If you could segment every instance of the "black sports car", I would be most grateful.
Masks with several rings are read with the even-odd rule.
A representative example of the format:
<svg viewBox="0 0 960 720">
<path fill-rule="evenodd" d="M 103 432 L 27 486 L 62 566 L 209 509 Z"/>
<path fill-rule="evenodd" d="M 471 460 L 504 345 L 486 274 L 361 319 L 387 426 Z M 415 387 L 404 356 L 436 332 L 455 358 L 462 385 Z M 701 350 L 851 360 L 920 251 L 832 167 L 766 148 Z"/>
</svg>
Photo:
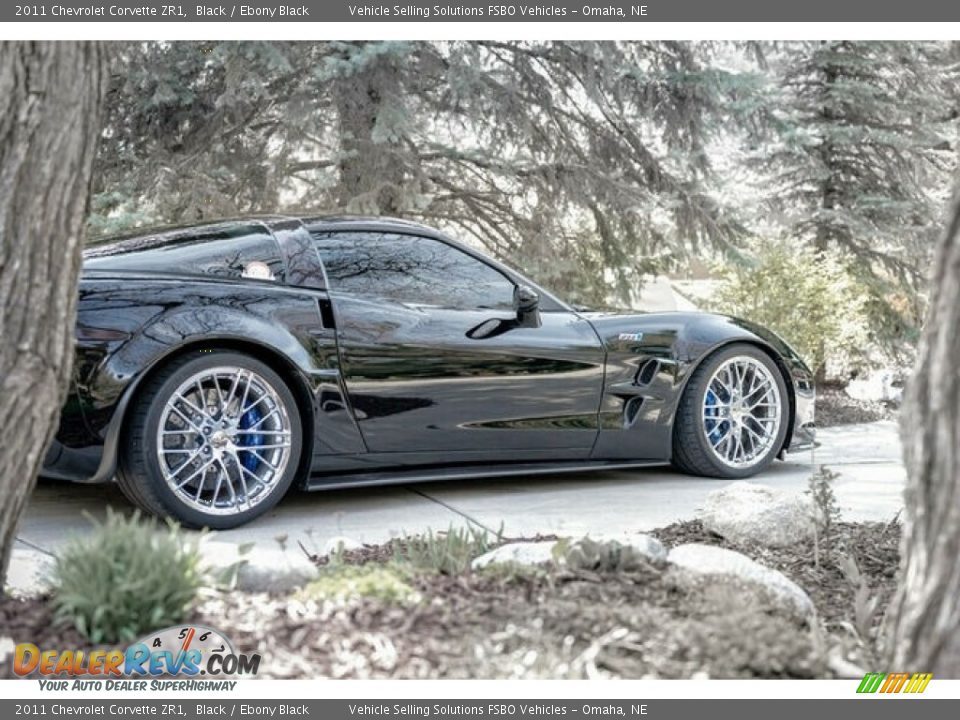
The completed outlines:
<svg viewBox="0 0 960 720">
<path fill-rule="evenodd" d="M 310 490 L 354 485 L 638 466 L 671 462 L 685 473 L 731 478 L 752 476 L 785 452 L 812 444 L 814 385 L 805 363 L 774 333 L 739 319 L 701 313 L 603 313 L 579 311 L 511 269 L 425 226 L 388 219 L 270 217 L 140 233 L 86 251 L 80 290 L 75 377 L 56 441 L 46 460 L 45 475 L 91 483 L 116 480 L 130 500 L 150 513 L 174 517 L 188 526 L 232 527 L 252 519 L 276 504 L 294 482 Z"/>
</svg>

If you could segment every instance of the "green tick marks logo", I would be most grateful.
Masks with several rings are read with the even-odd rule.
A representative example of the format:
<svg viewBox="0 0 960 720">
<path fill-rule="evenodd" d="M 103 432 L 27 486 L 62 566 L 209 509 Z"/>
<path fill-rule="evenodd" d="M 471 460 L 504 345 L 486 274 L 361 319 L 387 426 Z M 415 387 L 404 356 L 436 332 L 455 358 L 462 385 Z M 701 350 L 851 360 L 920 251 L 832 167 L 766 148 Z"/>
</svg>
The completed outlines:
<svg viewBox="0 0 960 720">
<path fill-rule="evenodd" d="M 885 694 L 893 694 L 897 693 L 916 694 L 923 693 L 927 685 L 933 677 L 931 673 L 907 673 L 869 673 L 865 675 L 856 692 L 864 694 L 880 693 Z"/>
</svg>

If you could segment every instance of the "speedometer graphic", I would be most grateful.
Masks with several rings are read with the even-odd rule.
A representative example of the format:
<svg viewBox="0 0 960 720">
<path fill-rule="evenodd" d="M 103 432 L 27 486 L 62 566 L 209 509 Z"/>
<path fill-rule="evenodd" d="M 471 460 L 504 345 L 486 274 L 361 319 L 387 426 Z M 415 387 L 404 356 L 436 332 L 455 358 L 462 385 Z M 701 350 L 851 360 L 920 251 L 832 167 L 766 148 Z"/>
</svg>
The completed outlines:
<svg viewBox="0 0 960 720">
<path fill-rule="evenodd" d="M 171 666 L 176 667 L 180 659 L 189 660 L 189 664 L 199 669 L 200 674 L 207 674 L 202 668 L 208 667 L 212 656 L 230 657 L 235 655 L 233 645 L 225 635 L 216 629 L 208 626 L 196 624 L 185 624 L 169 627 L 146 635 L 136 643 L 146 647 L 151 655 L 163 655 L 167 657 Z"/>
</svg>

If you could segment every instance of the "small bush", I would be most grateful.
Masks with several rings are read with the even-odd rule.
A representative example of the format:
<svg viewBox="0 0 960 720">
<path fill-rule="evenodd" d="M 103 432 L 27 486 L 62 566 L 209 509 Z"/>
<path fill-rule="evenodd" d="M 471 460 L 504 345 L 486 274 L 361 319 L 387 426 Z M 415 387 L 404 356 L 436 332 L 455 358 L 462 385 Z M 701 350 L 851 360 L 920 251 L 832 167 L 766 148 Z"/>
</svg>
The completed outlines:
<svg viewBox="0 0 960 720">
<path fill-rule="evenodd" d="M 198 554 L 195 546 L 185 543 L 178 526 L 171 523 L 165 528 L 154 521 L 141 518 L 138 512 L 127 518 L 111 509 L 105 521 L 95 523 L 95 529 L 90 535 L 72 540 L 57 556 L 53 576 L 53 598 L 57 619 L 71 623 L 94 643 L 131 641 L 151 630 L 181 622 L 201 585 Z"/>
<path fill-rule="evenodd" d="M 477 572 L 485 578 L 507 584 L 511 584 L 516 582 L 540 579 L 547 577 L 549 570 L 549 566 L 545 564 L 539 565 L 533 565 L 511 561 L 491 563 L 480 568 Z"/>
<path fill-rule="evenodd" d="M 808 487 L 804 494 L 809 496 L 812 502 L 812 516 L 814 531 L 814 558 L 815 566 L 819 568 L 821 559 L 821 546 L 824 555 L 829 556 L 832 545 L 834 530 L 842 516 L 833 486 L 834 481 L 839 477 L 839 473 L 834 472 L 824 465 L 820 465 L 817 470 L 808 480 Z"/>
<path fill-rule="evenodd" d="M 813 502 L 816 524 L 822 528 L 824 537 L 829 541 L 834 529 L 840 520 L 841 512 L 833 485 L 840 476 L 840 474 L 831 470 L 825 465 L 819 465 L 817 470 L 808 480 L 808 487 L 805 492 Z"/>
<path fill-rule="evenodd" d="M 769 327 L 789 342 L 816 372 L 826 366 L 849 369 L 855 368 L 862 360 L 869 337 L 870 320 L 868 305 L 869 292 L 855 277 L 839 255 L 830 252 L 820 255 L 805 245 L 791 245 L 781 242 L 764 242 L 752 262 L 726 266 L 719 273 L 723 281 L 715 297 L 718 310 Z"/>
<path fill-rule="evenodd" d="M 358 597 L 376 599 L 386 603 L 404 605 L 412 605 L 420 601 L 421 595 L 409 584 L 407 574 L 394 565 L 380 565 L 376 564 L 356 565 L 336 564 L 324 569 L 317 578 L 298 591 L 297 596 L 299 600 L 330 601 L 343 603 Z"/>
<path fill-rule="evenodd" d="M 445 532 L 435 534 L 431 531 L 426 535 L 406 538 L 399 556 L 400 560 L 408 562 L 417 570 L 440 573 L 447 575 L 458 575 L 468 571 L 474 558 L 486 552 L 501 541 L 502 531 L 493 539 L 487 531 L 473 528 L 456 528 L 451 527 Z"/>
<path fill-rule="evenodd" d="M 649 558 L 631 546 L 622 544 L 614 540 L 600 541 L 586 537 L 572 542 L 566 539 L 559 540 L 552 551 L 556 561 L 572 569 L 605 572 L 631 571 L 645 568 L 651 565 Z"/>
</svg>

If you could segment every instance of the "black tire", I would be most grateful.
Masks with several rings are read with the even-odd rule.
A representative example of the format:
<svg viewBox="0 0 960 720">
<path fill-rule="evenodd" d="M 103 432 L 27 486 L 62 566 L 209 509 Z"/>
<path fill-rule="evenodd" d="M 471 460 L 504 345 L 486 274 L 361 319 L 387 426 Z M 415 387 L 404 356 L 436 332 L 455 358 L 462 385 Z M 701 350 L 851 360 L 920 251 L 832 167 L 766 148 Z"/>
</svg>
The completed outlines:
<svg viewBox="0 0 960 720">
<path fill-rule="evenodd" d="M 761 472 L 773 462 L 783 445 L 788 426 L 790 403 L 783 375 L 772 358 L 761 349 L 753 345 L 738 343 L 720 349 L 709 356 L 698 366 L 689 380 L 680 401 L 674 423 L 672 445 L 672 464 L 681 472 L 694 475 L 730 479 L 746 478 Z M 703 408 L 711 377 L 725 362 L 738 357 L 751 358 L 764 366 L 777 386 L 780 400 L 780 422 L 775 439 L 753 464 L 746 467 L 734 467 L 721 461 L 713 451 L 704 425 Z"/>
<path fill-rule="evenodd" d="M 227 529 L 246 523 L 274 507 L 289 489 L 296 475 L 303 447 L 302 422 L 295 397 L 283 379 L 266 364 L 243 353 L 197 351 L 184 354 L 163 367 L 138 389 L 126 417 L 121 437 L 117 479 L 122 492 L 136 506 L 153 515 L 172 518 L 185 526 L 195 528 Z M 290 447 L 282 472 L 272 480 L 264 495 L 252 507 L 229 514 L 206 513 L 180 497 L 164 478 L 157 446 L 157 436 L 167 402 L 179 386 L 198 373 L 218 367 L 237 367 L 254 373 L 274 391 L 289 420 Z"/>
</svg>

